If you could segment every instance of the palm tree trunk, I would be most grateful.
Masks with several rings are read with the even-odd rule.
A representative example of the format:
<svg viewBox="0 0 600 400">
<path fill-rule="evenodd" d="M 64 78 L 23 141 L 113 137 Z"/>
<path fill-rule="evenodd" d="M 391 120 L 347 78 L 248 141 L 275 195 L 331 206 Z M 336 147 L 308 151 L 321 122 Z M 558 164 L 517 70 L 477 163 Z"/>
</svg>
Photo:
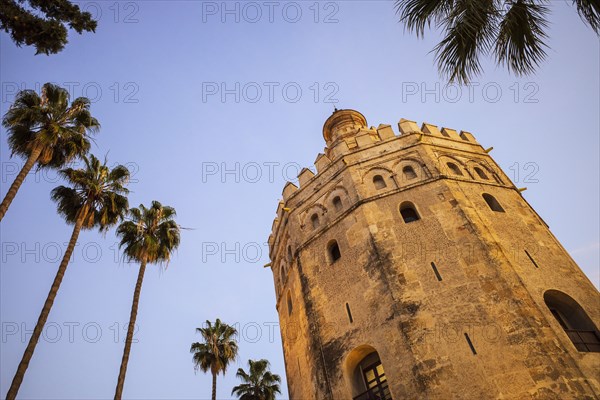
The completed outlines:
<svg viewBox="0 0 600 400">
<path fill-rule="evenodd" d="M 41 312 L 34 330 L 14 377 L 8 392 L 6 396 L 6 400 L 13 400 L 15 399 L 39 339 L 52 307 L 74 249 L 82 226 L 87 213 L 87 204 L 80 211 L 73 230 L 69 243 Z"/>
<path fill-rule="evenodd" d="M 130 353 L 137 313 L 144 274 L 146 267 L 146 261 L 144 258 L 141 262 L 136 285 L 134 292 L 130 317 L 127 334 L 125 342 L 125 346 L 119 373 L 117 386 L 114 398 L 116 400 L 121 400 L 127 368 Z"/>
<path fill-rule="evenodd" d="M 216 390 L 217 378 L 217 374 L 213 372 L 212 375 L 212 400 L 216 400 Z"/>
<path fill-rule="evenodd" d="M 42 150 L 41 146 L 37 146 L 39 147 L 34 148 L 31 153 L 26 162 L 12 184 L 0 205 L 0 221 L 2 220 L 16 194 L 27 175 L 30 171 L 37 161 L 40 155 Z"/>
</svg>

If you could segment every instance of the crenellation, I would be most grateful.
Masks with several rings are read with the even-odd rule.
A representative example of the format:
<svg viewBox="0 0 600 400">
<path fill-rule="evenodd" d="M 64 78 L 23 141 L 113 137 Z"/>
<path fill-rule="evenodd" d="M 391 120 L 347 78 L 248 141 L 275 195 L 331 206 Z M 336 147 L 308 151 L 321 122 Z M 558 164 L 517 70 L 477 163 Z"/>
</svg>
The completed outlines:
<svg viewBox="0 0 600 400">
<path fill-rule="evenodd" d="M 377 131 L 380 138 L 383 141 L 394 138 L 396 138 L 396 135 L 391 126 L 392 125 L 385 124 L 381 124 L 377 127 Z"/>
<path fill-rule="evenodd" d="M 282 194 L 284 202 L 288 200 L 292 195 L 298 191 L 298 187 L 294 184 L 290 182 L 287 182 L 284 187 Z"/>
<path fill-rule="evenodd" d="M 441 131 L 441 134 L 452 139 L 458 140 L 462 140 L 458 134 L 456 130 L 449 128 L 443 127 Z"/>
<path fill-rule="evenodd" d="M 268 238 L 268 242 L 267 240 L 269 247 L 269 252 L 270 254 L 272 250 L 274 245 L 275 237 L 273 233 L 271 233 Z"/>
<path fill-rule="evenodd" d="M 408 120 L 403 118 L 401 118 L 398 123 L 398 127 L 401 133 L 401 135 L 405 135 L 413 133 L 422 133 L 415 121 Z"/>
<path fill-rule="evenodd" d="M 317 173 L 321 173 L 322 172 L 331 164 L 331 160 L 324 154 L 320 152 L 315 160 L 314 165 L 317 171 Z"/>
<path fill-rule="evenodd" d="M 306 187 L 310 180 L 311 181 L 315 176 L 315 175 L 311 169 L 304 167 L 300 172 L 298 176 L 299 183 L 300 185 L 300 189 Z"/>
<path fill-rule="evenodd" d="M 274 239 L 277 240 L 277 230 L 279 223 L 279 218 L 275 218 L 273 221 L 271 230 L 274 235 Z"/>
<path fill-rule="evenodd" d="M 356 141 L 357 145 L 359 148 L 364 147 L 366 147 L 374 144 L 375 142 L 372 135 L 370 131 L 359 131 L 359 132 L 356 137 Z"/>
<path fill-rule="evenodd" d="M 358 147 L 358 146 L 355 135 L 351 136 L 348 136 L 343 139 L 343 140 L 346 144 L 348 147 L 349 151 L 351 151 Z"/>
<path fill-rule="evenodd" d="M 335 147 L 328 149 L 329 151 L 327 155 L 332 161 L 336 160 L 340 157 L 346 154 L 350 151 L 348 144 L 344 141 L 342 140 L 335 145 Z"/>
<path fill-rule="evenodd" d="M 278 216 L 276 217 L 282 220 L 283 218 L 283 209 L 285 204 L 283 200 L 280 200 L 278 203 L 276 214 Z"/>
<path fill-rule="evenodd" d="M 355 135 L 360 135 L 364 133 L 367 133 L 373 136 L 374 138 L 375 141 L 377 136 L 377 132 L 375 128 L 373 127 L 368 128 L 366 127 L 361 127 L 356 131 Z"/>
<path fill-rule="evenodd" d="M 438 128 L 437 125 L 430 124 L 426 122 L 423 122 L 422 125 L 421 130 L 425 133 L 436 136 L 442 136 L 442 134 Z"/>
<path fill-rule="evenodd" d="M 475 138 L 470 132 L 466 131 L 461 131 L 459 136 L 460 136 L 461 139 L 475 144 L 478 144 L 477 140 Z"/>
</svg>

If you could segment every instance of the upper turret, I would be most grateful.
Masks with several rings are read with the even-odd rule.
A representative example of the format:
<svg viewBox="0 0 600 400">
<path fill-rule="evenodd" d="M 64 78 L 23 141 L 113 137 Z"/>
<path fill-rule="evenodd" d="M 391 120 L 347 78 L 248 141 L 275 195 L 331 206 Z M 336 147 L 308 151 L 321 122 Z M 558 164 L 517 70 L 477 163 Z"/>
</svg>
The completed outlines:
<svg viewBox="0 0 600 400">
<path fill-rule="evenodd" d="M 343 138 L 356 134 L 360 128 L 367 128 L 367 120 L 360 112 L 349 109 L 338 110 L 336 109 L 330 117 L 325 121 L 323 128 L 323 136 L 328 147 L 331 148 L 334 143 Z"/>
</svg>

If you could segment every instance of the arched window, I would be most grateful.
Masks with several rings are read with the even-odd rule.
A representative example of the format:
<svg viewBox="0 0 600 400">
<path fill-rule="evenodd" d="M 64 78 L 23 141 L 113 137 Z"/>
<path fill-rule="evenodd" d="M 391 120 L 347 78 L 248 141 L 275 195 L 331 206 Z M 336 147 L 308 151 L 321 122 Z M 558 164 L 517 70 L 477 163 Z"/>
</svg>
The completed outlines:
<svg viewBox="0 0 600 400">
<path fill-rule="evenodd" d="M 293 310 L 293 305 L 290 292 L 288 291 L 287 295 L 287 299 L 288 315 L 291 315 Z"/>
<path fill-rule="evenodd" d="M 376 189 L 378 190 L 386 187 L 387 186 L 382 176 L 380 175 L 375 175 L 373 178 L 373 182 Z"/>
<path fill-rule="evenodd" d="M 337 241 L 333 240 L 328 244 L 328 252 L 330 260 L 330 262 L 334 262 L 341 258 L 341 253 Z"/>
<path fill-rule="evenodd" d="M 417 176 L 417 175 L 414 170 L 411 166 L 405 166 L 402 170 L 404 176 L 406 180 L 411 180 L 416 178 Z"/>
<path fill-rule="evenodd" d="M 600 333 L 593 322 L 582 307 L 572 298 L 565 293 L 555 290 L 549 290 L 544 293 L 544 300 L 551 313 L 560 325 L 579 352 L 600 352 Z"/>
<path fill-rule="evenodd" d="M 463 176 L 463 174 L 459 167 L 455 164 L 451 162 L 448 162 L 447 165 L 450 170 L 452 173 L 453 174 L 459 176 Z"/>
<path fill-rule="evenodd" d="M 341 200 L 339 196 L 335 196 L 337 197 L 334 197 L 332 202 L 333 202 L 334 207 L 336 211 L 340 211 L 343 207 L 342 201 Z"/>
<path fill-rule="evenodd" d="M 319 224 L 319 218 L 317 214 L 316 213 L 311 216 L 311 224 L 313 229 L 314 229 L 318 228 Z"/>
<path fill-rule="evenodd" d="M 400 208 L 400 212 L 405 223 L 408 223 L 416 221 L 420 219 L 419 215 L 414 206 L 411 202 L 405 202 L 401 204 Z"/>
<path fill-rule="evenodd" d="M 474 169 L 478 176 L 482 179 L 487 180 L 489 179 L 487 175 L 481 168 L 477 167 L 474 168 Z"/>
<path fill-rule="evenodd" d="M 368 345 L 364 345 L 355 349 L 348 355 L 346 363 L 346 373 L 350 376 L 352 385 L 352 398 L 356 400 L 366 400 L 370 399 L 387 400 L 392 399 L 385 372 L 382 362 L 378 353 L 375 349 Z"/>
<path fill-rule="evenodd" d="M 287 250 L 287 254 L 288 262 L 290 262 L 291 263 L 293 258 L 291 246 L 288 246 Z"/>
<path fill-rule="evenodd" d="M 505 212 L 503 208 L 497 200 L 492 195 L 485 193 L 482 196 L 488 205 L 490 209 L 496 212 Z"/>
</svg>

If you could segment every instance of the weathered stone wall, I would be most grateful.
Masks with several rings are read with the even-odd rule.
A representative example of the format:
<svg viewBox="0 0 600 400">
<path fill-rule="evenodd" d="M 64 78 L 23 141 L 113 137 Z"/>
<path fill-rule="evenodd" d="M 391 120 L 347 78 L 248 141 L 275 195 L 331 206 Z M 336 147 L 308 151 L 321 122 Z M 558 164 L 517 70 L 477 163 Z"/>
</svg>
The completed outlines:
<svg viewBox="0 0 600 400">
<path fill-rule="evenodd" d="M 305 168 L 299 175 L 300 188 L 286 184 L 269 240 L 290 399 L 349 399 L 358 394 L 353 384 L 353 370 L 358 360 L 373 350 L 378 351 L 394 399 L 593 399 L 599 396 L 600 353 L 578 352 L 544 302 L 544 293 L 554 288 L 576 299 L 598 327 L 600 313 L 598 292 L 501 170 L 471 134 L 424 124 L 420 129 L 412 121 L 400 120 L 400 137 L 387 125 L 368 129 L 363 116 L 351 110 L 337 111 L 325 124 L 324 135 L 328 146 L 315 162 L 317 174 Z M 421 219 L 405 224 L 399 209 L 406 201 L 413 204 Z M 493 195 L 505 212 L 492 211 L 481 194 Z M 327 250 L 334 239 L 338 244 L 342 257 L 333 262 Z M 378 189 L 372 179 L 379 175 L 386 185 Z M 453 171 L 447 164 L 452 162 L 461 172 Z M 404 173 L 407 166 L 412 168 L 414 175 Z"/>
</svg>

